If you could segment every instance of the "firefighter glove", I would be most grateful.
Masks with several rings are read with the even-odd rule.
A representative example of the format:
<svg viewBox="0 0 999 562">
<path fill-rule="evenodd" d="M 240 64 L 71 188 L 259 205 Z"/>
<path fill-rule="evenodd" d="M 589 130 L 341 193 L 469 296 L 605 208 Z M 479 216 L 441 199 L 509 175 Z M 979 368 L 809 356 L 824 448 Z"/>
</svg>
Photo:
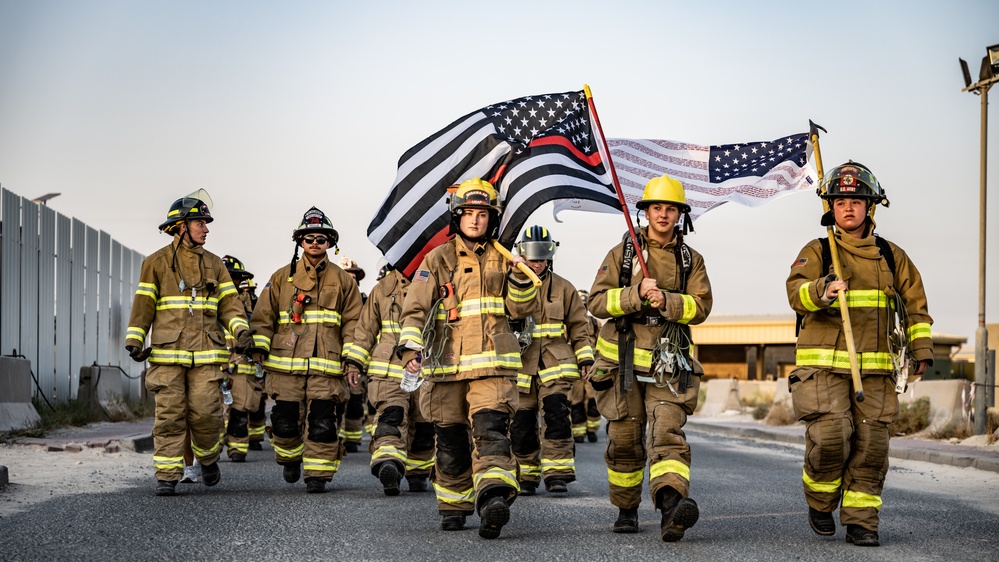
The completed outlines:
<svg viewBox="0 0 999 562">
<path fill-rule="evenodd" d="M 143 349 L 135 346 L 127 346 L 126 349 L 133 360 L 137 362 L 143 362 L 147 359 L 151 352 L 151 348 L 147 348 Z"/>
<path fill-rule="evenodd" d="M 240 333 L 237 339 L 237 342 L 233 349 L 237 354 L 245 354 L 254 348 L 253 336 L 257 331 L 250 329 Z"/>
</svg>

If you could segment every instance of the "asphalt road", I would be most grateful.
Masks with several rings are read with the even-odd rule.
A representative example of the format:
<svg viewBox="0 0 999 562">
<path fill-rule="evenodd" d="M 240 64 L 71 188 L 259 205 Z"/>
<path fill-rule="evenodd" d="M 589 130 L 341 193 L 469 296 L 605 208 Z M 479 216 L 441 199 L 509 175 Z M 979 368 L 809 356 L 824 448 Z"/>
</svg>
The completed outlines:
<svg viewBox="0 0 999 562">
<path fill-rule="evenodd" d="M 887 480 L 904 470 L 919 483 L 902 489 L 889 487 L 884 494 L 880 548 L 862 548 L 845 544 L 843 528 L 832 538 L 816 537 L 808 527 L 800 480 L 802 448 L 691 432 L 689 436 L 694 455 L 692 495 L 700 505 L 701 518 L 680 543 L 665 544 L 658 537 L 659 518 L 647 498 L 640 511 L 641 532 L 629 536 L 609 532 L 617 511 L 607 500 L 606 470 L 602 458 L 605 442 L 577 446 L 578 482 L 571 484 L 569 497 L 552 497 L 542 491 L 536 496 L 519 498 L 512 507 L 512 517 L 499 540 L 488 541 L 477 537 L 478 518 L 472 517 L 463 532 L 441 532 L 433 494 L 402 493 L 399 497 L 384 497 L 377 479 L 369 474 L 367 453 L 349 455 L 326 495 L 306 495 L 303 484 L 285 484 L 267 446 L 263 452 L 251 452 L 247 464 L 222 463 L 223 479 L 219 486 L 179 485 L 181 496 L 164 498 L 154 496 L 152 476 L 121 492 L 72 496 L 42 503 L 0 521 L 0 560 L 423 560 L 649 560 L 680 556 L 686 560 L 948 560 L 999 561 L 999 509 L 984 510 L 958 497 L 975 495 L 972 485 L 964 493 L 944 496 L 933 492 L 934 475 L 894 466 Z"/>
</svg>

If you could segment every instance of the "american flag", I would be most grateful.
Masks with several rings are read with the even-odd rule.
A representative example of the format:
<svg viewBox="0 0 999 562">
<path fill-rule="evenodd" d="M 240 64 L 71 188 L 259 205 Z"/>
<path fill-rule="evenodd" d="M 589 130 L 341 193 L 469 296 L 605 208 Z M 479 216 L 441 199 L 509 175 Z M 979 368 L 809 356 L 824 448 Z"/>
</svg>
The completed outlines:
<svg viewBox="0 0 999 562">
<path fill-rule="evenodd" d="M 734 201 L 749 206 L 757 206 L 775 198 L 798 191 L 813 188 L 817 175 L 811 163 L 807 132 L 771 140 L 707 146 L 667 140 L 633 139 L 607 139 L 613 164 L 626 201 L 633 215 L 637 210 L 635 204 L 642 196 L 645 184 L 652 178 L 667 174 L 683 183 L 688 203 L 691 207 L 691 218 L 695 219 L 709 210 L 730 201 Z M 578 199 L 566 199 L 555 203 L 554 214 L 566 209 L 611 212 L 620 212 L 620 206 L 607 207 Z"/>
<path fill-rule="evenodd" d="M 478 176 L 492 182 L 499 192 L 503 208 L 500 239 L 511 243 L 532 212 L 545 202 L 566 197 L 591 199 L 602 205 L 614 205 L 617 201 L 611 179 L 598 150 L 586 99 L 582 90 L 562 93 L 528 96 L 491 105 L 465 115 L 407 151 L 399 160 L 397 176 L 392 188 L 368 227 L 368 238 L 385 254 L 387 261 L 407 275 L 413 274 L 427 252 L 446 241 L 449 223 L 447 187 Z"/>
</svg>

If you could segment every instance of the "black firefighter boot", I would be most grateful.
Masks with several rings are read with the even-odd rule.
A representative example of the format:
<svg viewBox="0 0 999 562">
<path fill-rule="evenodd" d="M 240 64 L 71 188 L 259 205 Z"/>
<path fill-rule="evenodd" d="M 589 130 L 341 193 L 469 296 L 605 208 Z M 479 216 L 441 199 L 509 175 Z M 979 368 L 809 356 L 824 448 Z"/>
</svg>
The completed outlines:
<svg viewBox="0 0 999 562">
<path fill-rule="evenodd" d="M 699 518 L 699 510 L 695 500 L 688 498 L 682 498 L 679 492 L 669 487 L 666 487 L 657 494 L 659 499 L 657 503 L 662 513 L 661 528 L 661 539 L 666 542 L 675 542 L 682 539 L 686 529 L 692 527 Z"/>
<path fill-rule="evenodd" d="M 831 512 L 825 512 L 809 507 L 808 512 L 808 518 L 811 529 L 817 534 L 823 536 L 831 536 L 835 534 L 836 530 L 835 521 Z"/>
<path fill-rule="evenodd" d="M 638 533 L 638 508 L 632 508 L 628 509 L 624 508 L 619 508 L 619 514 L 613 526 L 613 533 Z"/>
<path fill-rule="evenodd" d="M 499 537 L 503 526 L 509 522 L 510 516 L 509 504 L 505 498 L 499 495 L 494 495 L 486 500 L 479 511 L 480 521 L 479 536 L 486 539 L 494 539 Z"/>
<path fill-rule="evenodd" d="M 405 477 L 409 486 L 409 492 L 416 493 L 421 493 L 429 491 L 428 477 L 424 476 L 412 476 L 408 475 Z"/>
<path fill-rule="evenodd" d="M 400 486 L 401 476 L 400 471 L 395 462 L 391 461 L 386 461 L 381 463 L 378 473 L 379 480 L 383 487 L 384 494 L 387 496 L 398 496 L 400 493 Z"/>
<path fill-rule="evenodd" d="M 858 525 L 847 524 L 846 542 L 854 544 L 858 546 L 871 546 L 876 547 L 880 545 L 878 533 L 864 528 Z"/>
<path fill-rule="evenodd" d="M 176 495 L 176 489 L 177 481 L 159 480 L 157 481 L 156 494 L 158 496 L 172 496 Z"/>
</svg>

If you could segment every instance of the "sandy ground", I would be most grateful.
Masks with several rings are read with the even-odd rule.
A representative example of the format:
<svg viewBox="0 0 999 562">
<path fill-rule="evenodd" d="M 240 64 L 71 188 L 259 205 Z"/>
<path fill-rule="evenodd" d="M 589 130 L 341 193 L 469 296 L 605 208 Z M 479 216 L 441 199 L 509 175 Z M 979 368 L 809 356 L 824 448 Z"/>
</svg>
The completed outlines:
<svg viewBox="0 0 999 562">
<path fill-rule="evenodd" d="M 124 451 L 116 453 L 107 453 L 101 448 L 84 448 L 79 452 L 47 452 L 43 447 L 0 444 L 0 465 L 7 466 L 10 485 L 0 493 L 0 518 L 28 509 L 34 504 L 65 495 L 84 493 L 109 493 L 134 484 L 134 480 L 145 478 L 153 486 L 152 455 Z"/>
</svg>

